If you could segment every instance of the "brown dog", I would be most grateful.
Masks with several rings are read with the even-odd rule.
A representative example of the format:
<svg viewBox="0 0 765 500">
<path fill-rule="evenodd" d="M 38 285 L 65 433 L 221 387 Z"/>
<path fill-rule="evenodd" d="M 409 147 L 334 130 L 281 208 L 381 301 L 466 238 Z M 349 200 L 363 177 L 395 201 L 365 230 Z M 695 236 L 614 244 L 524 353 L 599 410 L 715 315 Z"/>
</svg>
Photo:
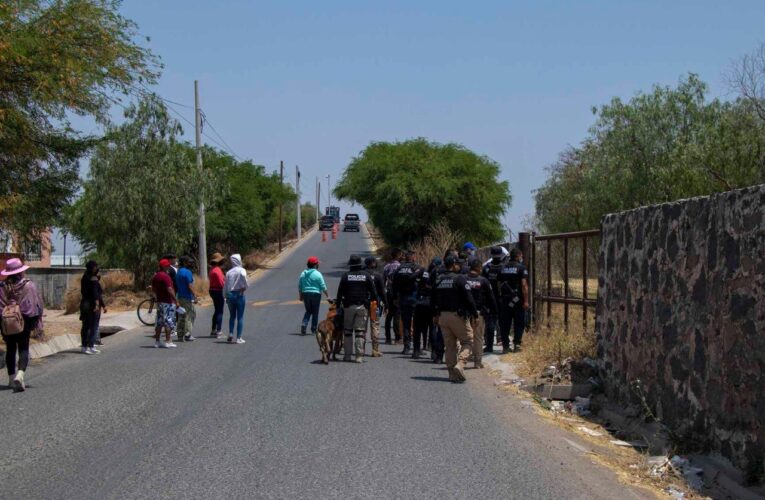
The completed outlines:
<svg viewBox="0 0 765 500">
<path fill-rule="evenodd" d="M 337 304 L 332 303 L 329 308 L 326 319 L 321 321 L 318 325 L 318 329 L 316 337 L 322 356 L 321 363 L 328 364 L 330 354 L 332 358 L 336 362 L 340 346 L 342 346 L 342 330 L 335 328 L 335 318 L 338 314 L 337 309 Z"/>
</svg>

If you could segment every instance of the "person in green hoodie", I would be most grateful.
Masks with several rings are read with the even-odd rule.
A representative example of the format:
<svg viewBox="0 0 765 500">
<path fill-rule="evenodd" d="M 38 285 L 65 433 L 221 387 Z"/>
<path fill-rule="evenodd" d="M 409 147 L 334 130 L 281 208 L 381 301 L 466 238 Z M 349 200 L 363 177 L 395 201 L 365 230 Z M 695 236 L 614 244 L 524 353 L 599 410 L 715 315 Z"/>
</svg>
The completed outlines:
<svg viewBox="0 0 765 500">
<path fill-rule="evenodd" d="M 299 279 L 299 296 L 305 307 L 305 313 L 302 321 L 301 334 L 305 336 L 309 320 L 311 320 L 311 332 L 316 335 L 319 318 L 319 312 L 322 292 L 328 300 L 329 298 L 326 284 L 322 275 L 318 270 L 319 264 L 319 259 L 314 256 L 310 256 L 307 262 L 307 269 L 302 272 Z"/>
</svg>

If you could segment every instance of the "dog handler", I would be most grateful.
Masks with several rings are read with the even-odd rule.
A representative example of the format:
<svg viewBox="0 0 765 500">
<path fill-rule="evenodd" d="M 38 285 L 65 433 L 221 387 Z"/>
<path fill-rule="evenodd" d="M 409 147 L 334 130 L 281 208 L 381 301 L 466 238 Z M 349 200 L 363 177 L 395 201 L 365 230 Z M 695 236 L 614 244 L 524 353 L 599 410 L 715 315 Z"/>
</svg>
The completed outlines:
<svg viewBox="0 0 765 500">
<path fill-rule="evenodd" d="M 343 327 L 344 339 L 344 361 L 351 361 L 351 352 L 355 350 L 355 363 L 363 363 L 366 325 L 370 303 L 378 300 L 375 284 L 371 275 L 362 269 L 362 261 L 359 255 L 351 255 L 349 262 L 350 270 L 343 274 L 338 289 L 336 302 L 343 305 L 344 313 L 344 323 Z"/>
<path fill-rule="evenodd" d="M 301 273 L 298 284 L 300 300 L 304 303 L 305 311 L 301 327 L 301 334 L 305 336 L 309 320 L 311 320 L 311 332 L 316 335 L 319 318 L 319 312 L 322 292 L 328 300 L 329 298 L 326 284 L 322 275 L 318 270 L 320 262 L 316 256 L 310 256 L 307 261 L 307 269 Z"/>
</svg>

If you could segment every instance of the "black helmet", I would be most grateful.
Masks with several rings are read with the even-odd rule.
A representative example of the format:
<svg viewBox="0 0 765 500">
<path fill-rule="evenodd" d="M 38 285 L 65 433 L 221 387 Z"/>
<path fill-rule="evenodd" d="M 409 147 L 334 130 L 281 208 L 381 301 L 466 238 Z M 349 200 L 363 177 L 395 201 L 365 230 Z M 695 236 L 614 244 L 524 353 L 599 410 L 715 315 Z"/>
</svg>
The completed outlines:
<svg viewBox="0 0 765 500">
<path fill-rule="evenodd" d="M 351 268 L 356 267 L 361 267 L 362 263 L 362 258 L 358 255 L 354 254 L 350 256 L 349 261 L 348 263 Z"/>
<path fill-rule="evenodd" d="M 502 256 L 503 254 L 501 247 L 497 246 L 492 246 L 490 252 L 491 256 Z"/>
</svg>

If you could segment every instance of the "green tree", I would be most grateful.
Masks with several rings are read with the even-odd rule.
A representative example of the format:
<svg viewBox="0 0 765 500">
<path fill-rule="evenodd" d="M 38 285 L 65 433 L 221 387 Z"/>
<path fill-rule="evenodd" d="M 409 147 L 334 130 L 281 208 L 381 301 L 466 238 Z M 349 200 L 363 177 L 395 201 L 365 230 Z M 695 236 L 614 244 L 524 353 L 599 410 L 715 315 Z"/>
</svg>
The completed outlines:
<svg viewBox="0 0 765 500">
<path fill-rule="evenodd" d="M 500 218 L 511 202 L 508 181 L 498 181 L 500 166 L 488 157 L 479 155 L 458 144 L 439 144 L 420 138 L 397 143 L 379 142 L 371 144 L 348 165 L 334 191 L 338 198 L 357 202 L 364 206 L 371 220 L 388 242 L 401 245 L 418 241 L 426 235 L 429 228 L 441 222 L 477 243 L 488 243 L 501 238 L 503 232 Z"/>
<path fill-rule="evenodd" d="M 125 112 L 126 122 L 120 126 L 108 128 L 107 139 L 96 146 L 90 165 L 90 174 L 84 185 L 84 192 L 71 211 L 69 226 L 72 234 L 85 243 L 94 245 L 105 264 L 124 267 L 135 272 L 137 289 L 145 285 L 156 266 L 157 259 L 165 252 L 187 248 L 195 233 L 198 205 L 202 197 L 207 197 L 213 179 L 197 169 L 189 154 L 189 146 L 178 142 L 178 138 L 182 131 L 178 122 L 170 118 L 164 104 L 157 97 L 146 97 Z"/>
<path fill-rule="evenodd" d="M 544 232 L 558 232 L 597 227 L 603 215 L 642 206 L 733 189 L 765 181 L 765 127 L 753 102 L 743 98 L 730 102 L 706 101 L 706 85 L 692 73 L 675 88 L 656 86 L 651 93 L 637 95 L 628 102 L 615 98 L 609 104 L 593 110 L 597 117 L 587 137 L 579 147 L 566 150 L 548 170 L 548 180 L 535 194 L 536 214 Z"/>
<path fill-rule="evenodd" d="M 96 139 L 82 135 L 73 130 L 68 119 L 71 115 L 90 116 L 102 123 L 107 122 L 109 108 L 116 95 L 129 93 L 135 86 L 155 82 L 158 75 L 158 62 L 150 52 L 135 43 L 137 33 L 136 24 L 118 14 L 119 2 L 114 0 L 15 0 L 0 2 L 0 160 L 4 175 L 15 181 L 0 184 L 0 228 L 11 229 L 23 237 L 33 237 L 53 223 L 78 187 L 78 159 L 94 146 Z"/>
</svg>

